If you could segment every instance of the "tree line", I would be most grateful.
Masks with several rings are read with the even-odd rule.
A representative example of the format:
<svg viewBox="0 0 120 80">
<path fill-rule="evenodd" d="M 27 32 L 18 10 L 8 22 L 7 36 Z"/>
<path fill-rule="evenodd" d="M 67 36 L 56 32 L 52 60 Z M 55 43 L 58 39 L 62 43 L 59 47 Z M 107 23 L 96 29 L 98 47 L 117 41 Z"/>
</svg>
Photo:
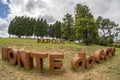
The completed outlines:
<svg viewBox="0 0 120 80">
<path fill-rule="evenodd" d="M 72 41 L 76 40 L 84 42 L 86 45 L 95 44 L 102 44 L 100 45 L 112 44 L 113 42 L 114 37 L 118 35 L 120 29 L 118 27 L 118 23 L 117 25 L 114 21 L 110 21 L 110 19 L 106 18 L 104 18 L 100 16 L 96 19 L 94 19 L 94 16 L 90 11 L 89 7 L 85 6 L 87 5 L 77 4 L 75 8 L 75 17 L 68 13 L 64 15 L 63 20 L 64 21 L 56 21 L 56 22 L 52 24 L 48 24 L 46 20 L 46 19 L 41 18 L 35 19 L 37 18 L 32 18 L 23 16 L 19 17 L 16 16 L 10 23 L 8 30 L 8 34 L 9 33 L 11 37 L 11 35 L 18 36 L 19 39 L 21 36 L 25 36 L 28 37 L 33 36 L 38 38 L 46 36 L 46 37 L 59 38 L 64 38 L 65 40 Z"/>
</svg>

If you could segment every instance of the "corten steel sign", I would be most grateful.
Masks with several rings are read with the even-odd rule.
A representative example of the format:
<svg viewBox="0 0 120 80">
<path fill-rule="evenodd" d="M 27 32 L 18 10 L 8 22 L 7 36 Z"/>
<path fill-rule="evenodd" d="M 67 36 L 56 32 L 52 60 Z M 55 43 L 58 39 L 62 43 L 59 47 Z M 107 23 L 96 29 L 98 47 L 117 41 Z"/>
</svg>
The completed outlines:
<svg viewBox="0 0 120 80">
<path fill-rule="evenodd" d="M 59 40 L 55 39 L 50 40 L 52 39 L 37 39 L 37 43 L 63 43 L 64 45 L 64 39 Z"/>
<path fill-rule="evenodd" d="M 10 62 L 11 64 L 16 65 L 16 64 L 20 67 L 24 67 L 28 70 L 31 70 L 33 67 L 34 66 L 33 59 L 34 57 L 36 60 L 36 71 L 39 72 L 43 72 L 43 59 L 48 57 L 49 55 L 50 61 L 49 59 L 50 67 L 50 72 L 54 74 L 63 73 L 67 72 L 66 71 L 64 67 L 63 66 L 62 59 L 64 59 L 64 55 L 60 53 L 55 54 L 57 53 L 49 54 L 48 56 L 48 53 L 42 52 L 30 52 L 20 51 L 16 51 L 11 48 L 2 47 L 2 60 L 5 60 Z M 110 58 L 115 55 L 115 47 L 111 47 L 109 48 L 97 50 L 95 51 L 93 56 L 86 56 L 86 53 L 79 52 L 78 55 L 78 56 L 73 57 L 71 61 L 71 64 L 73 68 L 77 71 L 85 70 L 87 68 L 91 68 L 93 66 L 94 62 L 101 63 L 106 60 Z"/>
<path fill-rule="evenodd" d="M 64 55 L 63 54 L 57 54 L 55 53 L 55 54 L 50 54 L 50 71 L 51 73 L 55 73 L 56 75 L 57 73 L 64 73 L 65 72 L 65 69 L 63 68 L 63 64 L 62 61 L 60 59 L 63 59 L 64 58 Z M 58 60 L 59 59 L 59 60 Z"/>
</svg>

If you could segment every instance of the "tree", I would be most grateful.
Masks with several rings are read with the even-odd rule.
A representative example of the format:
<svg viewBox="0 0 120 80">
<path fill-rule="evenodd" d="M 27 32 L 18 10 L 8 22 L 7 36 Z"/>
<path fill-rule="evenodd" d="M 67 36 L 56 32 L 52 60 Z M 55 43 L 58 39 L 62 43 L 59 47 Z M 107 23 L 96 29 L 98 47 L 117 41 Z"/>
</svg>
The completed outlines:
<svg viewBox="0 0 120 80">
<path fill-rule="evenodd" d="M 53 37 L 55 37 L 54 34 L 55 34 L 54 31 L 54 26 L 51 24 L 50 24 L 48 29 L 48 33 L 49 37 L 55 38 Z"/>
<path fill-rule="evenodd" d="M 113 21 L 109 21 L 111 20 L 107 18 L 105 19 L 104 19 L 100 16 L 99 16 L 96 21 L 97 26 L 101 31 L 102 29 L 103 36 L 102 37 L 105 42 L 106 38 L 109 42 L 107 43 L 111 45 L 113 42 L 113 38 L 116 37 L 114 36 L 118 34 L 118 32 L 115 32 L 120 29 L 117 27 L 119 25 L 117 24 Z M 115 29 L 116 29 L 116 30 L 115 31 Z"/>
<path fill-rule="evenodd" d="M 115 32 L 114 36 L 115 38 L 119 36 L 120 31 L 120 27 L 117 27 L 113 30 L 115 30 L 114 34 Z"/>
<path fill-rule="evenodd" d="M 45 20 L 41 23 L 43 24 L 42 28 L 43 26 L 43 33 L 44 31 L 43 36 L 47 36 L 48 30 L 48 25 L 46 20 Z"/>
<path fill-rule="evenodd" d="M 14 35 L 18 36 L 18 38 L 22 38 L 20 37 L 23 36 L 25 31 L 23 30 L 25 30 L 23 25 L 24 23 L 23 22 L 23 18 L 25 17 L 21 16 L 23 17 L 17 17 L 14 24 L 14 31 L 15 29 Z"/>
<path fill-rule="evenodd" d="M 11 35 L 14 35 L 19 37 L 20 38 L 22 36 L 26 36 L 26 38 L 34 35 L 35 36 L 40 37 L 47 36 L 48 26 L 47 21 L 42 18 L 41 19 L 37 19 L 37 22 L 35 18 L 33 18 L 21 16 L 22 17 L 16 17 L 11 21 L 8 29 L 8 33 Z"/>
<path fill-rule="evenodd" d="M 8 26 L 8 31 L 9 37 L 12 35 L 14 35 L 14 30 L 13 32 L 14 28 L 14 18 L 10 23 L 9 28 Z"/>
<path fill-rule="evenodd" d="M 62 37 L 66 39 L 66 40 L 70 40 L 74 38 L 74 23 L 73 25 L 74 21 L 72 15 L 67 13 L 64 17 L 63 19 L 62 30 Z"/>
<path fill-rule="evenodd" d="M 56 21 L 53 26 L 55 27 L 53 27 L 54 29 L 54 37 L 59 38 L 61 38 L 61 22 L 57 21 Z"/>
<path fill-rule="evenodd" d="M 26 36 L 33 36 L 34 31 L 34 27 L 35 23 L 34 25 L 34 19 L 32 18 L 28 20 L 29 24 L 28 22 L 28 35 Z"/>
<path fill-rule="evenodd" d="M 76 9 L 75 13 L 76 11 L 75 16 L 75 31 L 76 37 L 78 40 L 82 40 L 85 44 L 86 42 L 86 46 L 87 45 L 95 43 L 98 37 L 98 30 L 95 22 L 94 19 L 93 15 L 91 13 L 89 8 L 85 5 L 78 4 L 76 5 Z"/>
<path fill-rule="evenodd" d="M 45 22 L 43 18 L 42 17 L 39 24 L 40 26 L 40 35 L 41 37 L 45 36 L 45 29 L 46 31 L 45 26 Z"/>
<path fill-rule="evenodd" d="M 35 35 L 36 25 L 36 19 L 34 18 L 32 22 L 33 24 L 33 35 L 35 39 Z"/>
<path fill-rule="evenodd" d="M 24 36 L 26 36 L 26 39 L 27 37 L 29 34 L 28 35 L 29 27 L 29 22 L 30 18 L 28 17 L 24 17 L 23 22 L 24 20 L 24 24 L 23 25 L 25 30 L 24 31 Z"/>
<path fill-rule="evenodd" d="M 9 26 L 8 29 L 8 34 L 10 34 L 10 36 L 13 35 L 15 35 L 16 30 L 15 32 L 16 28 L 16 21 L 18 17 L 16 15 L 15 18 L 11 21 Z"/>
<path fill-rule="evenodd" d="M 109 19 L 104 19 L 105 29 L 106 27 L 110 40 L 110 44 L 114 43 L 113 42 L 114 34 L 112 34 L 112 30 L 113 28 L 118 26 L 119 25 L 114 22 L 115 21 L 110 21 Z"/>
<path fill-rule="evenodd" d="M 38 18 L 36 22 L 35 31 L 35 36 L 37 36 L 37 38 L 40 37 L 41 33 L 41 22 L 39 18 Z"/>
<path fill-rule="evenodd" d="M 99 29 L 103 32 L 101 34 L 104 39 L 106 34 L 105 31 L 105 26 L 103 20 L 104 19 L 100 16 L 99 16 L 96 21 L 96 24 L 98 28 Z"/>
</svg>

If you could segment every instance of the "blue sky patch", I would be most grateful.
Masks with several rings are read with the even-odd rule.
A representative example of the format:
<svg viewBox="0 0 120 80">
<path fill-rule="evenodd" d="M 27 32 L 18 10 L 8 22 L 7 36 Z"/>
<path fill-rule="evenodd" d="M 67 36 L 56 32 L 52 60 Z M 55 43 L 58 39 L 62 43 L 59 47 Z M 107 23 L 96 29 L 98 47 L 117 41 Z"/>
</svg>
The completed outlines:
<svg viewBox="0 0 120 80">
<path fill-rule="evenodd" d="M 4 4 L 0 1 L 0 18 L 6 18 L 9 13 L 9 9 L 8 5 Z M 9 3 L 9 0 L 8 1 Z"/>
</svg>

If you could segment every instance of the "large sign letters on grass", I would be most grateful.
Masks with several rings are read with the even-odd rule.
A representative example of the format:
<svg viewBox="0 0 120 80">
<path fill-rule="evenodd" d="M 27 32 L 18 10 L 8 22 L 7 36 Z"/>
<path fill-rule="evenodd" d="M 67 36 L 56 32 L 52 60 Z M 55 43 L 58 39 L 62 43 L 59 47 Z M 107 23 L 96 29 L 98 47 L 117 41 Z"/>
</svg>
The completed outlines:
<svg viewBox="0 0 120 80">
<path fill-rule="evenodd" d="M 32 52 L 18 51 L 14 50 L 11 48 L 2 47 L 2 60 L 5 60 L 10 62 L 11 64 L 16 65 L 16 64 L 20 67 L 24 67 L 28 70 L 31 70 L 33 68 L 34 64 L 33 58 L 37 59 L 36 60 L 36 71 L 39 72 L 43 72 L 43 59 L 48 57 L 48 53 L 42 52 Z M 73 57 L 71 63 L 72 67 L 77 71 L 85 70 L 87 68 L 91 68 L 93 66 L 94 62 L 101 63 L 106 60 L 110 58 L 115 55 L 115 49 L 116 48 L 112 47 L 110 48 L 109 48 L 97 50 L 93 53 L 95 54 L 91 56 L 86 56 L 86 53 L 79 52 L 77 56 Z M 63 73 L 65 72 L 65 68 L 63 66 L 62 59 L 64 59 L 64 55 L 60 53 L 54 53 L 49 55 L 50 72 L 54 74 Z"/>
</svg>

